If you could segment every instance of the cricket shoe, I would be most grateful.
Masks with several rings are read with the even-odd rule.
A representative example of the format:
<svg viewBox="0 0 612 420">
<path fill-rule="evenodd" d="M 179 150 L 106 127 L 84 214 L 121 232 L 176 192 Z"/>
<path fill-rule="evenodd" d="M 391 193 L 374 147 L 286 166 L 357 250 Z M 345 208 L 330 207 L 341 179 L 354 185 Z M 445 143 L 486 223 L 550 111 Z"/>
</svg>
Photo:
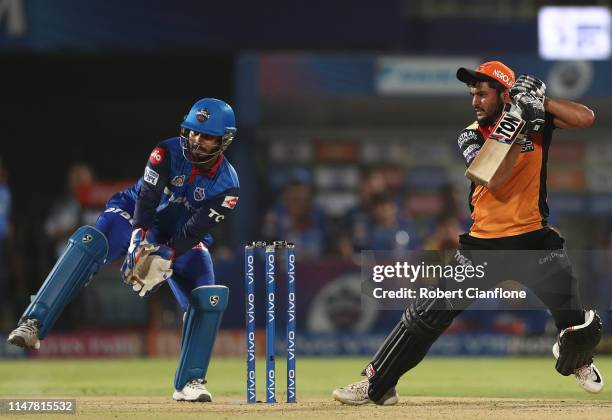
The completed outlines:
<svg viewBox="0 0 612 420">
<path fill-rule="evenodd" d="M 369 399 L 368 392 L 369 384 L 368 380 L 364 380 L 346 386 L 346 387 L 335 389 L 332 394 L 334 399 L 344 404 L 353 405 L 361 405 L 369 403 L 373 401 Z M 388 406 L 397 404 L 399 400 L 395 387 L 386 392 L 380 400 L 375 402 L 377 405 L 386 405 Z"/>
<path fill-rule="evenodd" d="M 173 399 L 177 401 L 202 402 L 212 402 L 212 394 L 208 391 L 204 385 L 205 381 L 201 379 L 195 379 L 190 381 L 184 386 L 182 390 L 175 390 L 173 394 Z"/>
<path fill-rule="evenodd" d="M 40 349 L 40 342 L 38 335 L 40 323 L 34 319 L 28 319 L 23 322 L 14 330 L 9 335 L 7 342 L 16 346 L 28 349 Z"/>
<path fill-rule="evenodd" d="M 590 363 L 576 369 L 574 372 L 578 385 L 586 391 L 590 393 L 600 393 L 604 386 L 604 382 L 600 372 L 594 364 Z M 552 351 L 555 358 L 559 359 L 559 346 L 557 342 L 553 346 Z"/>
</svg>

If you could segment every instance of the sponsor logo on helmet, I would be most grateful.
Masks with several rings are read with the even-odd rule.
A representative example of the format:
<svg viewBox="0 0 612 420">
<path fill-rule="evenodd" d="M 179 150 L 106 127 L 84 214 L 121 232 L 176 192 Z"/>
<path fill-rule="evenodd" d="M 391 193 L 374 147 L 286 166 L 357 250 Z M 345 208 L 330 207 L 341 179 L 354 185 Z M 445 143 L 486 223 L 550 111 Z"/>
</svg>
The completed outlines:
<svg viewBox="0 0 612 420">
<path fill-rule="evenodd" d="M 156 165 L 162 162 L 163 159 L 165 154 L 165 150 L 164 149 L 160 147 L 156 147 L 151 153 L 149 160 L 151 164 Z"/>
<path fill-rule="evenodd" d="M 199 109 L 196 113 L 196 117 L 197 121 L 201 123 L 205 122 L 210 118 L 210 114 L 208 110 L 205 108 L 201 109 Z"/>
<path fill-rule="evenodd" d="M 219 301 L 219 296 L 215 295 L 211 295 L 209 299 L 210 299 L 210 303 L 213 307 L 217 305 Z"/>
<path fill-rule="evenodd" d="M 504 83 L 509 84 L 511 79 L 509 78 L 511 77 L 498 69 L 495 69 L 493 72 L 494 77 L 498 79 L 503 81 Z"/>
<path fill-rule="evenodd" d="M 230 209 L 234 209 L 237 204 L 239 197 L 235 196 L 225 196 L 224 200 L 222 204 L 222 207 L 225 207 Z"/>
<path fill-rule="evenodd" d="M 178 187 L 182 187 L 184 184 L 185 179 L 185 175 L 181 175 L 179 176 L 175 176 L 171 181 L 171 185 Z"/>
<path fill-rule="evenodd" d="M 205 197 L 205 193 L 203 188 L 201 187 L 196 187 L 194 191 L 194 199 L 197 201 L 202 201 Z"/>
</svg>

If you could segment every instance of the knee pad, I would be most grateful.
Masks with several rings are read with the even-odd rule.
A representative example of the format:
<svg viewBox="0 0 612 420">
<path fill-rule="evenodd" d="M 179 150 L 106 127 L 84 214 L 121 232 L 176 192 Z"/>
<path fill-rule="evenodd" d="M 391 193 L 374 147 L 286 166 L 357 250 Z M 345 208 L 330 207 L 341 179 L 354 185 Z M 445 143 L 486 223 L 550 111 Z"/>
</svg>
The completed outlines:
<svg viewBox="0 0 612 420">
<path fill-rule="evenodd" d="M 450 302 L 446 299 L 429 298 L 427 299 L 417 299 L 414 303 L 408 307 L 402 316 L 402 321 L 408 331 L 418 336 L 436 338 L 450 326 L 455 315 Z"/>
<path fill-rule="evenodd" d="M 229 290 L 226 286 L 211 285 L 197 287 L 190 293 L 190 302 L 184 320 L 179 363 L 175 376 L 175 389 L 180 390 L 191 380 L 205 378 L 223 313 L 227 307 Z"/>
<path fill-rule="evenodd" d="M 573 373 L 576 369 L 588 364 L 592 363 L 593 359 L 594 350 L 601 339 L 602 322 L 599 316 L 595 310 L 590 310 L 585 312 L 585 323 L 578 325 L 569 327 L 561 331 L 558 338 L 559 352 L 559 357 L 556 363 L 556 370 L 562 375 L 567 376 Z"/>
<path fill-rule="evenodd" d="M 76 230 L 69 239 L 66 247 L 31 303 L 22 316 L 21 321 L 28 319 L 37 319 L 40 323 L 39 338 L 44 339 L 65 307 L 86 284 L 105 262 L 108 252 L 108 243 L 106 237 L 97 229 L 91 226 L 83 226 Z"/>
</svg>

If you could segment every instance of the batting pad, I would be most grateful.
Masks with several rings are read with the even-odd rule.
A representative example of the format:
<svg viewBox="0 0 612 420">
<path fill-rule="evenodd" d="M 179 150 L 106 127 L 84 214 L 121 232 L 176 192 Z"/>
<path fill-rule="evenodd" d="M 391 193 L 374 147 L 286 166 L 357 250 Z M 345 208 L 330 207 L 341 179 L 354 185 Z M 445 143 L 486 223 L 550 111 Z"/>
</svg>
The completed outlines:
<svg viewBox="0 0 612 420">
<path fill-rule="evenodd" d="M 599 316 L 595 310 L 590 310 L 585 312 L 585 323 L 575 326 L 568 327 L 561 332 L 558 339 L 559 347 L 559 357 L 556 363 L 556 370 L 562 375 L 567 376 L 573 373 L 576 369 L 593 362 L 593 351 L 601 339 L 602 322 Z"/>
<path fill-rule="evenodd" d="M 74 232 L 68 240 L 68 244 L 36 295 L 22 316 L 21 321 L 28 319 L 35 319 L 40 322 L 39 339 L 44 339 L 65 307 L 77 294 L 104 263 L 108 252 L 108 243 L 105 235 L 93 226 L 82 226 Z"/>
<path fill-rule="evenodd" d="M 181 390 L 191 380 L 205 378 L 222 316 L 228 304 L 229 289 L 225 286 L 211 285 L 196 287 L 190 294 L 190 301 L 183 326 L 180 360 L 175 376 L 175 390 Z"/>
</svg>

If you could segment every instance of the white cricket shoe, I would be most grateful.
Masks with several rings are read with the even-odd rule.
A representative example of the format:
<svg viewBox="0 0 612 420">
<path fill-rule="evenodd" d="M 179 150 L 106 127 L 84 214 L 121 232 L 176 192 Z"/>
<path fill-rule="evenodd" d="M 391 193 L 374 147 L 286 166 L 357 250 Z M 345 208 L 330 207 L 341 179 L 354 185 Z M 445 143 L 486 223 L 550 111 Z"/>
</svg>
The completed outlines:
<svg viewBox="0 0 612 420">
<path fill-rule="evenodd" d="M 581 388 L 590 393 L 599 393 L 603 390 L 604 382 L 600 372 L 593 363 L 591 363 L 576 369 L 574 373 L 576 381 Z M 559 346 L 557 342 L 553 346 L 552 351 L 555 358 L 559 359 Z"/>
<path fill-rule="evenodd" d="M 9 335 L 7 342 L 16 346 L 28 349 L 40 349 L 40 342 L 38 335 L 40 323 L 34 319 L 28 319 L 22 323 L 14 330 Z"/>
<path fill-rule="evenodd" d="M 368 380 L 364 380 L 346 386 L 346 387 L 335 389 L 332 394 L 333 398 L 341 403 L 351 405 L 361 405 L 372 402 L 369 398 L 368 393 L 369 384 Z M 399 400 L 395 387 L 392 387 L 376 404 L 389 406 L 397 404 Z"/>
<path fill-rule="evenodd" d="M 190 381 L 184 386 L 182 390 L 175 390 L 173 394 L 173 399 L 177 401 L 202 402 L 212 402 L 212 394 L 208 391 L 204 385 L 204 380 L 200 379 L 195 379 Z"/>
</svg>

